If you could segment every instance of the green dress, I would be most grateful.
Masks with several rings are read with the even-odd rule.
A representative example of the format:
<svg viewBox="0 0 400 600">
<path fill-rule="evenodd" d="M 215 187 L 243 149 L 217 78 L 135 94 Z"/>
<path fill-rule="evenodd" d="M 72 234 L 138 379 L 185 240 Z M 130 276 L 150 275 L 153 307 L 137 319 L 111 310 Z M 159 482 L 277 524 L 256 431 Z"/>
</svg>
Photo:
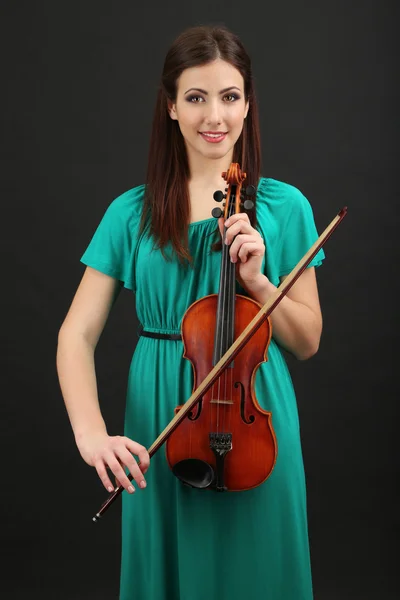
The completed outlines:
<svg viewBox="0 0 400 600">
<path fill-rule="evenodd" d="M 120 600 L 311 600 L 313 596 L 307 526 L 305 482 L 296 399 L 289 371 L 278 344 L 272 337 L 268 352 L 268 361 L 259 367 L 256 377 L 256 396 L 261 406 L 272 413 L 272 420 L 277 438 L 278 458 L 272 474 L 263 484 L 250 491 L 218 493 L 208 490 L 197 490 L 183 485 L 171 472 L 166 460 L 164 446 L 154 456 L 146 476 L 148 487 L 131 495 L 122 493 L 122 550 Z M 126 288 L 135 292 L 137 317 L 146 330 L 157 332 L 180 333 L 181 320 L 187 308 L 199 298 L 218 292 L 220 253 L 210 252 L 210 234 L 218 225 L 213 217 L 189 225 L 190 252 L 194 259 L 194 269 L 181 267 L 177 258 L 168 263 L 145 235 L 139 235 L 139 223 L 144 189 L 143 185 L 127 191 L 110 204 L 81 260 L 85 264 L 123 282 Z M 133 355 L 128 380 L 124 434 L 148 448 L 173 417 L 175 407 L 188 399 L 192 393 L 193 378 L 191 362 L 183 358 L 183 342 L 140 337 Z M 264 272 L 275 285 L 279 285 L 280 277 L 289 273 L 318 237 L 310 204 L 300 191 L 291 185 L 267 178 L 260 178 L 257 194 L 258 228 L 266 244 Z M 325 256 L 321 249 L 310 265 L 319 266 Z"/>
</svg>

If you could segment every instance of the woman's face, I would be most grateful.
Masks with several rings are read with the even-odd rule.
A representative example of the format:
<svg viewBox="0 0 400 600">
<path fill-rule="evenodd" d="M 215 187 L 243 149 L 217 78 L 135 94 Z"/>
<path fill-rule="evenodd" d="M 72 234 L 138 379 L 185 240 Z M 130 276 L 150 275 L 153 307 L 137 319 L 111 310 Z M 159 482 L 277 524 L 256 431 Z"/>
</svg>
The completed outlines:
<svg viewBox="0 0 400 600">
<path fill-rule="evenodd" d="M 248 111 L 248 102 L 245 101 L 243 77 L 236 68 L 220 59 L 205 65 L 189 68 L 183 71 L 177 82 L 177 94 L 176 103 L 169 103 L 169 113 L 171 118 L 178 121 L 181 132 L 184 137 L 189 159 L 204 158 L 217 159 L 225 157 L 229 153 L 233 153 L 234 146 L 241 133 L 243 126 L 243 121 Z"/>
</svg>

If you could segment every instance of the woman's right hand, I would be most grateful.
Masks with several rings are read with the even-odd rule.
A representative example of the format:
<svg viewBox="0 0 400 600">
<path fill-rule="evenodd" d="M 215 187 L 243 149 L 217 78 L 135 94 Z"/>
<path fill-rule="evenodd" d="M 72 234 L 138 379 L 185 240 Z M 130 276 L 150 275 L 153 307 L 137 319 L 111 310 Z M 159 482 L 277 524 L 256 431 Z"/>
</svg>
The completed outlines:
<svg viewBox="0 0 400 600">
<path fill-rule="evenodd" d="M 122 485 L 130 494 L 136 490 L 128 478 L 123 467 L 126 466 L 140 488 L 146 488 L 146 482 L 144 476 L 150 464 L 150 458 L 146 448 L 138 443 L 125 436 L 110 436 L 105 432 L 97 432 L 84 435 L 77 442 L 78 448 L 82 457 L 88 465 L 95 467 L 98 474 L 105 488 L 110 492 L 114 491 L 114 487 L 112 484 L 107 472 L 108 467 L 115 476 L 117 485 Z M 140 464 L 134 459 L 133 454 L 139 457 Z"/>
</svg>

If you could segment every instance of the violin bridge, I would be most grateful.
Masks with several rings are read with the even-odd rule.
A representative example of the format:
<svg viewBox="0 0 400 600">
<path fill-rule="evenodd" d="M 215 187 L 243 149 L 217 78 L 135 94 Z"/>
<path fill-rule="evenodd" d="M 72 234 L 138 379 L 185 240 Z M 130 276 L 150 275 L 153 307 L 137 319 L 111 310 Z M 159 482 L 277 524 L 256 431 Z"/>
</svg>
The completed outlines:
<svg viewBox="0 0 400 600">
<path fill-rule="evenodd" d="M 229 404 L 233 405 L 235 403 L 231 400 L 226 400 L 216 399 L 212 399 L 211 398 L 210 403 L 215 404 L 222 404 L 229 405 Z"/>
</svg>

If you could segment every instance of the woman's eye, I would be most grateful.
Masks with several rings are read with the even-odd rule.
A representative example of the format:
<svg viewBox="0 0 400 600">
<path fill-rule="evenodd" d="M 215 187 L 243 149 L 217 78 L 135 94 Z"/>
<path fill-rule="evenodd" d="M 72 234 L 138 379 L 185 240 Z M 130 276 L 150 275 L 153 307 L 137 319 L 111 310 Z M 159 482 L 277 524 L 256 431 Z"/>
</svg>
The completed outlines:
<svg viewBox="0 0 400 600">
<path fill-rule="evenodd" d="M 204 99 L 200 96 L 189 96 L 187 99 L 188 102 L 197 103 L 199 102 L 193 102 L 196 100 L 202 100 Z"/>
<path fill-rule="evenodd" d="M 227 102 L 232 102 L 240 98 L 235 94 L 228 94 L 224 97 L 226 98 L 230 98 L 232 99 Z"/>
</svg>

